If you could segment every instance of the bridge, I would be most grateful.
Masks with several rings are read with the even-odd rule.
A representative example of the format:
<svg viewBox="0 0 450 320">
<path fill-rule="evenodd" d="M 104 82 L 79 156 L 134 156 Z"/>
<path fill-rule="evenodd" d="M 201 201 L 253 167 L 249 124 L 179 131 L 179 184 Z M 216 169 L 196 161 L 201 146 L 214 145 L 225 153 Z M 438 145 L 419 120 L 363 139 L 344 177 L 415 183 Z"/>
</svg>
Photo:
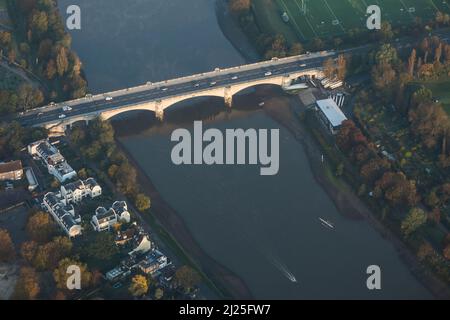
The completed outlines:
<svg viewBox="0 0 450 320">
<path fill-rule="evenodd" d="M 26 126 L 39 126 L 58 131 L 64 132 L 65 128 L 79 121 L 89 121 L 99 117 L 106 120 L 122 113 L 134 110 L 146 110 L 154 112 L 159 120 L 163 119 L 165 110 L 176 103 L 197 97 L 208 97 L 213 96 L 223 98 L 227 106 L 232 107 L 233 95 L 248 88 L 264 84 L 269 84 L 287 87 L 297 78 L 304 75 L 313 76 L 317 74 L 325 59 L 337 57 L 337 53 L 333 51 L 324 51 L 317 53 L 312 53 L 280 59 L 276 58 L 268 61 L 245 65 L 224 69 L 217 69 L 213 71 L 155 83 L 148 82 L 144 85 L 96 95 L 91 95 L 78 99 L 45 106 L 30 111 L 17 117 L 17 121 Z"/>
</svg>

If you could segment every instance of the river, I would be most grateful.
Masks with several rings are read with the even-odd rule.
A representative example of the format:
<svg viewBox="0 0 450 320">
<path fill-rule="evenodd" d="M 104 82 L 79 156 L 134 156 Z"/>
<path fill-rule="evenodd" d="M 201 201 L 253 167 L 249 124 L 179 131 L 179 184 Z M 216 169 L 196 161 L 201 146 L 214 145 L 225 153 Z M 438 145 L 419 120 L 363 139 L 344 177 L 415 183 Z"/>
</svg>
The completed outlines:
<svg viewBox="0 0 450 320">
<path fill-rule="evenodd" d="M 314 179 L 303 147 L 288 130 L 275 121 L 262 110 L 254 107 L 260 99 L 270 100 L 274 106 L 286 104 L 286 97 L 278 91 L 269 90 L 250 94 L 237 103 L 231 112 L 222 107 L 222 102 L 214 99 L 184 105 L 169 113 L 165 123 L 145 125 L 147 114 L 127 121 L 128 131 L 121 121 L 119 140 L 151 180 L 163 198 L 178 212 L 195 240 L 209 256 L 230 270 L 245 282 L 253 297 L 264 299 L 311 299 L 315 298 L 336 299 L 402 299 L 431 298 L 430 294 L 414 277 L 399 257 L 392 244 L 383 238 L 364 220 L 349 219 L 338 211 L 330 198 Z M 94 0 L 58 0 L 61 10 L 74 3 L 80 5 L 82 12 L 82 30 L 72 32 L 73 47 L 82 59 L 91 91 L 99 92 L 211 70 L 215 68 L 241 64 L 245 61 L 223 35 L 218 24 L 213 0 Z M 258 166 L 174 166 L 170 158 L 171 147 L 170 132 L 177 127 L 192 129 L 192 120 L 204 110 L 205 103 L 215 110 L 215 114 L 205 118 L 204 127 L 227 128 L 278 128 L 280 132 L 280 174 L 273 176 L 260 176 Z M 382 290 L 368 290 L 366 284 L 368 265 L 377 265 L 381 267 Z M 335 227 L 331 229 L 320 223 L 319 216 L 332 221 Z"/>
</svg>

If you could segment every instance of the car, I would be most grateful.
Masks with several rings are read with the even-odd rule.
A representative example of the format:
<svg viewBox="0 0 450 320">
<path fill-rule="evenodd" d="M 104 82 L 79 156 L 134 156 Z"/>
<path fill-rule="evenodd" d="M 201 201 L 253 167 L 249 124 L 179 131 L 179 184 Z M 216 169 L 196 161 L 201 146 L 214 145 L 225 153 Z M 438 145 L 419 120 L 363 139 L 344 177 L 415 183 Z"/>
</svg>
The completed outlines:
<svg viewBox="0 0 450 320">
<path fill-rule="evenodd" d="M 60 119 L 62 119 L 66 117 L 66 115 L 65 114 L 61 114 L 57 117 Z"/>
<path fill-rule="evenodd" d="M 214 81 L 210 83 L 210 86 L 213 86 L 217 84 L 218 83 Z"/>
<path fill-rule="evenodd" d="M 39 117 L 43 115 L 45 113 L 41 112 L 40 112 L 36 115 Z"/>
<path fill-rule="evenodd" d="M 57 104 L 54 102 L 50 102 L 50 106 L 55 106 Z"/>
<path fill-rule="evenodd" d="M 108 96 L 104 99 L 107 101 L 110 101 L 114 99 L 110 96 Z"/>
<path fill-rule="evenodd" d="M 199 87 L 200 85 L 201 84 L 197 83 L 193 86 L 195 87 Z"/>
<path fill-rule="evenodd" d="M 272 74 L 273 73 L 269 71 L 265 73 L 264 76 L 271 76 Z"/>
<path fill-rule="evenodd" d="M 233 75 L 232 80 L 237 80 L 238 78 L 238 76 L 234 76 Z"/>
<path fill-rule="evenodd" d="M 24 112 L 20 112 L 19 115 L 24 115 Z"/>
<path fill-rule="evenodd" d="M 66 105 L 62 107 L 62 110 L 65 111 L 71 111 L 72 109 L 70 106 Z"/>
<path fill-rule="evenodd" d="M 162 91 L 167 91 L 168 89 L 169 88 L 166 87 L 162 88 Z"/>
<path fill-rule="evenodd" d="M 306 64 L 302 63 L 304 64 L 300 64 L 300 67 L 306 67 Z"/>
</svg>

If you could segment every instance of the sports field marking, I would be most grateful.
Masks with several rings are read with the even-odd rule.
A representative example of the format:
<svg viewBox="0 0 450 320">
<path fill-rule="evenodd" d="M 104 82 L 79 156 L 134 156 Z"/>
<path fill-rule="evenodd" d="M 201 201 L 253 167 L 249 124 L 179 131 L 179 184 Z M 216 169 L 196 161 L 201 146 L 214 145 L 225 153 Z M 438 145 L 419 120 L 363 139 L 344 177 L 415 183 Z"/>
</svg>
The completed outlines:
<svg viewBox="0 0 450 320">
<path fill-rule="evenodd" d="M 317 38 L 318 36 L 318 35 L 315 30 L 313 26 L 311 24 L 309 20 L 305 14 L 304 18 L 305 16 L 305 19 L 313 33 L 314 33 Z M 301 13 L 301 7 L 299 5 L 297 0 L 294 0 L 294 1 L 299 8 L 299 9 Z M 285 2 L 283 0 L 281 1 Z"/>
<path fill-rule="evenodd" d="M 330 11 L 331 13 L 334 17 L 339 23 L 339 25 L 344 33 L 347 31 L 343 28 L 343 27 L 340 21 L 336 15 L 335 14 L 331 7 L 329 5 L 327 1 L 328 0 L 323 0 L 326 5 Z"/>
<path fill-rule="evenodd" d="M 291 13 L 289 9 L 286 5 L 284 1 L 285 0 L 280 0 L 281 3 L 286 11 L 290 17 L 290 21 L 291 19 L 295 25 L 296 28 L 299 33 L 303 39 L 307 39 L 302 32 L 297 23 L 295 18 Z M 315 33 L 313 29 L 312 31 Z"/>
<path fill-rule="evenodd" d="M 409 10 L 409 9 L 405 4 L 403 0 L 399 0 L 400 2 L 403 6 L 405 10 L 409 13 L 410 17 L 414 20 L 414 16 L 412 14 Z"/>
<path fill-rule="evenodd" d="M 435 4 L 433 0 L 430 0 L 430 2 L 434 8 L 438 11 L 439 11 L 439 9 Z M 447 2 L 445 2 L 447 5 L 448 6 Z"/>
</svg>

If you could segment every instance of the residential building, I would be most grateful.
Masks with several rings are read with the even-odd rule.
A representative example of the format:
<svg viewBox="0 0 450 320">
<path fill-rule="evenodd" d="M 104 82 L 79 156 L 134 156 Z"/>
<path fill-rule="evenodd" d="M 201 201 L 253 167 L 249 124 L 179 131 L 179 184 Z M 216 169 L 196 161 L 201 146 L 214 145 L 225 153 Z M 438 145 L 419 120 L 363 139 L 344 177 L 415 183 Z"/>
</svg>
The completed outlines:
<svg viewBox="0 0 450 320">
<path fill-rule="evenodd" d="M 74 208 L 71 204 L 67 204 L 60 194 L 50 192 L 45 195 L 43 200 L 43 204 L 47 211 L 52 215 L 55 220 L 66 233 L 70 237 L 74 237 L 80 235 L 82 231 L 81 222 L 81 216 L 75 213 Z"/>
<path fill-rule="evenodd" d="M 134 249 L 128 253 L 130 254 L 128 255 L 133 255 L 145 253 L 151 250 L 153 246 L 153 244 L 148 234 L 142 231 L 142 232 L 138 233 L 140 234 L 134 238 Z"/>
<path fill-rule="evenodd" d="M 13 161 L 5 163 L 0 163 L 0 181 L 13 180 L 21 180 L 23 176 L 23 172 L 22 163 L 20 160 L 15 160 L 17 161 Z"/>
<path fill-rule="evenodd" d="M 153 251 L 146 255 L 144 259 L 139 263 L 139 267 L 142 272 L 153 275 L 154 274 L 158 271 L 166 267 L 169 263 L 168 258 L 159 251 L 155 249 Z"/>
<path fill-rule="evenodd" d="M 63 185 L 60 187 L 61 194 L 65 199 L 67 203 L 72 203 L 76 204 L 80 202 L 84 199 L 88 197 L 93 198 L 100 196 L 102 194 L 102 190 L 101 186 L 97 183 L 95 179 L 89 178 L 84 181 L 80 180 Z"/>
<path fill-rule="evenodd" d="M 130 222 L 130 214 L 128 211 L 127 205 L 125 201 L 115 201 L 110 209 L 107 210 L 103 207 L 98 207 L 95 214 L 92 218 L 91 223 L 94 229 L 99 232 L 101 231 L 110 230 L 113 225 L 119 222 L 123 222 L 128 223 Z"/>
<path fill-rule="evenodd" d="M 107 230 L 109 231 L 114 225 L 118 223 L 118 219 L 117 215 L 113 209 L 111 208 L 108 210 L 103 207 L 98 207 L 95 212 L 95 216 L 94 214 L 91 221 L 91 224 L 96 231 L 99 232 Z"/>
<path fill-rule="evenodd" d="M 54 146 L 47 140 L 41 140 L 28 145 L 28 151 L 30 155 L 39 157 L 43 161 L 47 167 L 49 173 L 54 176 L 58 181 L 62 183 L 77 176 L 76 172 L 72 168 L 61 154 L 58 149 Z"/>
<path fill-rule="evenodd" d="M 343 121 L 347 120 L 347 118 L 341 110 L 333 99 L 327 99 L 321 100 L 316 101 L 317 106 L 316 109 L 318 113 L 319 118 L 321 121 L 330 132 L 333 135 L 337 133 Z"/>
</svg>

